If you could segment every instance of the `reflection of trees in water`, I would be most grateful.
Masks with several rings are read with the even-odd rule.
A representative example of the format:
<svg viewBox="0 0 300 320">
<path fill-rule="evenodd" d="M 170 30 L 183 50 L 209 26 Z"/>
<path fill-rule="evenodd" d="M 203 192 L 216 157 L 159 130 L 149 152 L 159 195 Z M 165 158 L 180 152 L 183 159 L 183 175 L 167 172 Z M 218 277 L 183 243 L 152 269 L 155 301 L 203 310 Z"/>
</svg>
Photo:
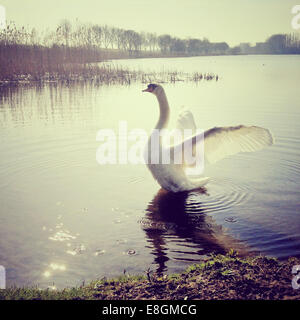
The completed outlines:
<svg viewBox="0 0 300 320">
<path fill-rule="evenodd" d="M 97 118 L 93 116 L 97 111 L 97 107 L 95 95 L 99 95 L 99 87 L 96 83 L 92 83 L 88 81 L 78 81 L 71 84 L 67 82 L 60 82 L 38 83 L 32 84 L 28 83 L 12 85 L 12 84 L 0 86 L 0 103 L 1 115 L 0 122 L 4 122 L 7 127 L 10 123 L 27 123 L 37 119 L 41 124 L 44 122 L 59 123 L 63 120 L 72 120 L 72 122 L 77 119 L 80 122 L 87 117 L 87 114 L 90 113 L 89 119 Z"/>
<path fill-rule="evenodd" d="M 154 262 L 157 266 L 157 272 L 160 273 L 167 269 L 166 263 L 170 258 L 170 252 L 179 256 L 172 259 L 188 261 L 188 257 L 195 255 L 191 262 L 198 261 L 204 256 L 213 253 L 220 253 L 224 254 L 234 241 L 224 234 L 221 227 L 214 224 L 212 218 L 206 215 L 205 211 L 201 206 L 201 202 L 193 203 L 189 201 L 189 195 L 197 193 L 201 196 L 207 196 L 205 189 L 192 192 L 172 193 L 161 189 L 149 204 L 146 210 L 146 217 L 142 220 L 142 225 L 148 239 L 149 246 L 152 250 L 152 254 L 155 256 Z M 180 258 L 186 254 L 187 258 Z M 177 247 L 174 249 L 174 242 Z"/>
</svg>

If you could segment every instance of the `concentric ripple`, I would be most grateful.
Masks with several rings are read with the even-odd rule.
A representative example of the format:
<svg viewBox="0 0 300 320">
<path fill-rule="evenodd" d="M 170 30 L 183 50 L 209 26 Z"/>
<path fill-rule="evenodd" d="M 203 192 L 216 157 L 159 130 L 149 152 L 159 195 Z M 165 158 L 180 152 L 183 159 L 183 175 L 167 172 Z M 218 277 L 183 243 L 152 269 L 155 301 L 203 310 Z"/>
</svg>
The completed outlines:
<svg viewBox="0 0 300 320">
<path fill-rule="evenodd" d="M 251 188 L 245 184 L 238 184 L 233 181 L 229 179 L 215 179 L 210 182 L 208 189 L 207 194 L 200 197 L 199 198 L 199 194 L 192 192 L 188 200 L 186 210 L 190 213 L 197 213 L 199 209 L 203 210 L 207 213 L 225 211 L 232 208 L 237 206 L 241 206 L 250 201 L 253 194 Z"/>
</svg>

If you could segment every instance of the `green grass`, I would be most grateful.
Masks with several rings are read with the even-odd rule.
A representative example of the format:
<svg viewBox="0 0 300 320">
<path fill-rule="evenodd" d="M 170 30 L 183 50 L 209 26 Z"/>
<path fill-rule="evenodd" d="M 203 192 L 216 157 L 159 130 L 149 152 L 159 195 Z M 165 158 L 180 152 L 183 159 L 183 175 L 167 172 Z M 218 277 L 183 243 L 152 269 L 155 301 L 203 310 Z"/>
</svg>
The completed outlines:
<svg viewBox="0 0 300 320">
<path fill-rule="evenodd" d="M 225 255 L 213 255 L 202 263 L 190 265 L 184 272 L 170 275 L 161 275 L 147 271 L 141 275 L 123 275 L 116 278 L 96 280 L 86 285 L 58 290 L 46 289 L 42 290 L 36 287 L 20 288 L 13 287 L 5 290 L 0 290 L 0 300 L 80 300 L 99 299 L 103 300 L 118 299 L 124 300 L 139 299 L 170 299 L 174 300 L 181 299 L 299 299 L 299 291 L 292 289 L 291 282 L 292 276 L 291 272 L 293 265 L 300 264 L 300 260 L 295 258 L 282 262 L 275 259 L 259 256 L 242 258 L 232 251 Z"/>
</svg>

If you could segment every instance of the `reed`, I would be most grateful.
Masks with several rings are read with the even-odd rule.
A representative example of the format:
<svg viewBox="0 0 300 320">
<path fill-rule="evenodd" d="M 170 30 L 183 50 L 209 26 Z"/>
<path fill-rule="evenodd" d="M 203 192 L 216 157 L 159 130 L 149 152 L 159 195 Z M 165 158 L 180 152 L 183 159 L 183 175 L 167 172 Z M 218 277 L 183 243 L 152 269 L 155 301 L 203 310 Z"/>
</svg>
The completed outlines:
<svg viewBox="0 0 300 320">
<path fill-rule="evenodd" d="M 163 82 L 191 81 L 198 82 L 204 80 L 213 80 L 215 76 L 195 72 L 193 75 L 176 71 L 158 72 L 147 73 L 114 66 L 112 63 L 104 63 L 104 61 L 115 59 L 125 59 L 133 57 L 132 52 L 128 51 L 114 49 L 102 48 L 97 45 L 94 38 L 82 37 L 78 40 L 71 40 L 70 36 L 66 33 L 68 25 L 61 25 L 54 34 L 45 34 L 42 40 L 34 30 L 30 32 L 23 27 L 18 29 L 14 24 L 9 24 L 6 29 L 0 32 L 0 84 L 16 82 L 20 83 L 37 81 L 41 82 L 58 81 L 65 81 L 69 82 L 85 80 L 94 81 L 99 84 L 128 84 L 138 81 L 143 83 L 152 82 L 165 83 Z M 139 51 L 133 56 L 138 58 L 145 57 L 159 57 L 158 53 Z M 64 26 L 64 31 L 60 30 Z"/>
</svg>

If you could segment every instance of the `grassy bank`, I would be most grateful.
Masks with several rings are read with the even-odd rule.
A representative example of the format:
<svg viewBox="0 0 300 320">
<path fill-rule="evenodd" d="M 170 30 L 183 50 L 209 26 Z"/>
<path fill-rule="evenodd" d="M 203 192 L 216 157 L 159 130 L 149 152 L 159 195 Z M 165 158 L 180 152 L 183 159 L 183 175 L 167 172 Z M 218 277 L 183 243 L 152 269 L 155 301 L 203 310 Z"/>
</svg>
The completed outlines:
<svg viewBox="0 0 300 320">
<path fill-rule="evenodd" d="M 291 258 L 287 261 L 282 262 L 275 259 L 258 256 L 254 257 L 240 258 L 233 255 L 216 255 L 199 265 L 192 265 L 182 273 L 162 276 L 147 272 L 143 275 L 131 276 L 124 275 L 114 279 L 105 279 L 94 281 L 87 285 L 75 288 L 70 288 L 62 290 L 55 290 L 51 289 L 43 290 L 36 288 L 11 288 L 4 290 L 0 290 L 0 300 L 7 300 L 33 299 L 42 300 L 58 300 L 97 299 L 105 300 L 118 299 L 126 300 L 139 299 L 169 299 L 173 300 L 194 299 L 270 299 L 274 300 L 285 299 L 300 299 L 300 290 L 293 289 L 291 284 L 292 278 L 292 267 L 300 263 L 300 259 Z"/>
</svg>

